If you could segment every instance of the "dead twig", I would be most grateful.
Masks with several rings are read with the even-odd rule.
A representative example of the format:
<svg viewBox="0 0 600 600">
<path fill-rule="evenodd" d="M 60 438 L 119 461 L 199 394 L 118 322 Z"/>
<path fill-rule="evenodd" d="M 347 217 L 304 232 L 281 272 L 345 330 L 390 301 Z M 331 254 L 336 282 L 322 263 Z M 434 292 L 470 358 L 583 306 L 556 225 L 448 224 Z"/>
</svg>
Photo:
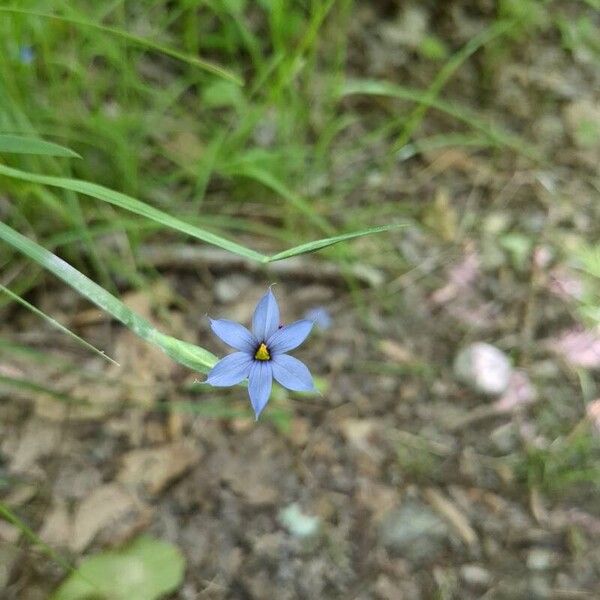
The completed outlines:
<svg viewBox="0 0 600 600">
<path fill-rule="evenodd" d="M 295 257 L 282 261 L 265 264 L 260 264 L 216 248 L 209 248 L 184 244 L 145 244 L 140 247 L 139 256 L 144 262 L 157 268 L 169 267 L 183 269 L 195 269 L 201 266 L 220 272 L 238 270 L 254 273 L 265 272 L 279 276 L 306 280 L 331 281 L 335 283 L 343 282 L 346 268 L 350 270 L 351 275 L 360 283 L 369 287 L 375 287 L 381 285 L 385 278 L 382 272 L 365 264 L 357 263 L 344 268 L 334 263 L 307 259 L 303 257 Z"/>
</svg>

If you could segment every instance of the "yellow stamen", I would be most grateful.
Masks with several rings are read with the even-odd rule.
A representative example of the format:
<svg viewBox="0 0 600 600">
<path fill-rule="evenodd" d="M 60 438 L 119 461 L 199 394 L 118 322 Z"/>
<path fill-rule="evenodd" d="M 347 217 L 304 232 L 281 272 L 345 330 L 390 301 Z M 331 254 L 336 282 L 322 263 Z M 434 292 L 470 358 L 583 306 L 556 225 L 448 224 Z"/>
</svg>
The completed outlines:
<svg viewBox="0 0 600 600">
<path fill-rule="evenodd" d="M 261 343 L 261 344 L 256 352 L 255 357 L 256 359 L 264 361 L 266 360 L 270 360 L 270 355 L 268 351 L 267 347 L 265 343 Z"/>
</svg>

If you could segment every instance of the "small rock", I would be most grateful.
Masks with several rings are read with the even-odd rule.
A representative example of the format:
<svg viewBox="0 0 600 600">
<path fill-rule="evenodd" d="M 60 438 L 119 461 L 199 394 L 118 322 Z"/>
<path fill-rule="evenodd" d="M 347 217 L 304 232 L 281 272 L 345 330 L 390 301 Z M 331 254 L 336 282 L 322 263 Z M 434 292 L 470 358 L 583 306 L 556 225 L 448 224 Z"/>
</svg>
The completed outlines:
<svg viewBox="0 0 600 600">
<path fill-rule="evenodd" d="M 320 525 L 320 521 L 318 517 L 304 513 L 295 502 L 280 511 L 279 516 L 279 520 L 283 526 L 287 529 L 292 536 L 299 538 L 307 538 L 313 536 L 318 532 Z"/>
<path fill-rule="evenodd" d="M 492 577 L 489 571 L 480 565 L 474 564 L 465 564 L 460 569 L 460 577 L 466 586 L 476 589 L 484 589 L 488 587 L 492 581 Z"/>
<path fill-rule="evenodd" d="M 426 506 L 415 501 L 410 501 L 403 504 L 400 508 L 390 511 L 382 520 L 379 533 L 381 542 L 387 547 L 400 553 L 410 560 L 419 561 L 435 558 L 444 549 L 444 544 L 448 537 L 448 530 L 445 522 Z"/>
<path fill-rule="evenodd" d="M 509 385 L 512 372 L 510 361 L 504 353 L 490 344 L 479 342 L 470 345 L 460 351 L 455 360 L 454 367 L 456 377 L 470 386 L 478 392 L 489 395 L 498 395 L 504 392 Z"/>
<path fill-rule="evenodd" d="M 532 548 L 527 555 L 527 566 L 530 570 L 539 571 L 549 570 L 557 566 L 559 559 L 555 552 L 542 548 Z"/>
</svg>

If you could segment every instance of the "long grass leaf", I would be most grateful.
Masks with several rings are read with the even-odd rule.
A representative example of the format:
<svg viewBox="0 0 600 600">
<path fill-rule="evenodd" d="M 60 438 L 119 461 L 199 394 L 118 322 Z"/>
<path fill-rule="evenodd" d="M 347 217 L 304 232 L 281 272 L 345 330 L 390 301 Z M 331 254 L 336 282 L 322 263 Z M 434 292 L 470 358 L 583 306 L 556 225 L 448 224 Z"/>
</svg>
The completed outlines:
<svg viewBox="0 0 600 600">
<path fill-rule="evenodd" d="M 540 160 L 539 151 L 528 144 L 518 136 L 510 133 L 501 128 L 488 123 L 469 110 L 446 101 L 428 97 L 425 91 L 402 86 L 385 81 L 375 80 L 348 80 L 342 87 L 340 96 L 357 95 L 370 95 L 390 97 L 413 102 L 431 107 L 464 122 L 473 128 L 480 131 L 493 142 L 497 145 L 506 146 L 536 161 Z"/>
<path fill-rule="evenodd" d="M 310 206 L 310 204 L 300 196 L 291 190 L 279 179 L 267 170 L 256 165 L 240 163 L 226 169 L 227 174 L 234 176 L 240 176 L 248 178 L 260 183 L 278 194 L 296 209 L 303 214 L 326 234 L 331 235 L 334 231 L 332 226 Z"/>
<path fill-rule="evenodd" d="M 340 242 L 352 239 L 386 231 L 408 225 L 404 224 L 399 224 L 395 225 L 391 225 L 375 227 L 348 233 L 303 244 L 289 249 L 269 257 L 269 262 L 272 262 L 303 254 L 314 252 L 327 247 L 331 246 Z"/>
<path fill-rule="evenodd" d="M 0 285 L 0 290 L 38 316 L 45 320 L 53 326 L 74 339 L 85 347 L 99 355 L 104 359 L 113 364 L 120 366 L 117 362 L 111 358 L 102 351 L 80 337 L 63 325 L 48 315 L 1 284 Z"/>
<path fill-rule="evenodd" d="M 70 572 L 74 572 L 75 570 L 70 563 L 56 552 L 47 544 L 6 505 L 0 501 L 0 518 L 15 526 L 28 541 L 38 546 L 51 558 L 66 571 Z"/>
<path fill-rule="evenodd" d="M 9 134 L 0 134 L 0 152 L 8 153 L 40 155 L 75 158 L 81 158 L 81 156 L 72 150 L 58 144 L 39 139 Z"/>
<path fill-rule="evenodd" d="M 4 223 L 0 223 L 0 238 L 51 272 L 93 303 L 122 323 L 144 340 L 159 347 L 173 359 L 189 368 L 203 372 L 207 372 L 216 363 L 217 359 L 213 354 L 206 350 L 162 333 L 153 327 L 151 323 L 130 309 L 121 301 L 60 258 L 19 233 Z"/>
<path fill-rule="evenodd" d="M 480 48 L 494 39 L 509 32 L 516 24 L 511 21 L 497 21 L 472 38 L 457 52 L 448 60 L 438 73 L 426 92 L 423 100 L 412 112 L 409 116 L 404 127 L 395 144 L 394 148 L 395 152 L 406 145 L 423 119 L 429 107 L 427 102 L 436 99 L 445 85 L 457 69 L 473 54 Z"/>
<path fill-rule="evenodd" d="M 227 239 L 185 222 L 145 203 L 124 194 L 99 185 L 81 180 L 36 174 L 23 171 L 0 164 L 0 175 L 59 188 L 83 194 L 109 203 L 157 222 L 163 225 L 187 234 L 191 236 L 234 253 L 259 262 L 265 262 L 268 257 Z"/>
<path fill-rule="evenodd" d="M 31 16 L 48 19 L 57 20 L 75 25 L 92 28 L 124 39 L 139 46 L 161 53 L 196 67 L 233 82 L 239 85 L 243 85 L 243 80 L 235 74 L 211 62 L 192 56 L 183 53 L 170 47 L 120 29 L 104 25 L 92 21 L 60 15 L 10 7 L 0 7 L 0 12 Z"/>
</svg>

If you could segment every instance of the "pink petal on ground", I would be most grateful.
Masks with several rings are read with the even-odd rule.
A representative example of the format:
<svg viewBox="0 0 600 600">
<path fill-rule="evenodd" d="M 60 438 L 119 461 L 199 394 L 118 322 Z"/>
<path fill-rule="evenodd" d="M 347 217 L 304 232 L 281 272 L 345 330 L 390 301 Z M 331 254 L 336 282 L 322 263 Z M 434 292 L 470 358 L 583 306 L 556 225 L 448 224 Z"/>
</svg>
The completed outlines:
<svg viewBox="0 0 600 600">
<path fill-rule="evenodd" d="M 521 407 L 532 404 L 537 398 L 537 393 L 527 374 L 522 371 L 514 371 L 511 376 L 508 387 L 501 397 L 494 403 L 495 409 L 500 412 L 511 412 Z"/>
<path fill-rule="evenodd" d="M 600 399 L 596 399 L 588 404 L 586 408 L 586 415 L 588 419 L 598 434 L 600 435 Z"/>
<path fill-rule="evenodd" d="M 585 292 L 583 281 L 571 270 L 563 266 L 553 269 L 549 274 L 548 287 L 549 291 L 563 300 L 567 301 L 574 300 L 580 300 Z"/>
<path fill-rule="evenodd" d="M 469 289 L 476 281 L 480 273 L 479 269 L 480 265 L 479 256 L 473 251 L 469 251 L 458 263 L 451 267 L 448 273 L 448 283 L 434 292 L 431 297 L 432 301 L 437 304 L 445 304 L 457 297 L 461 293 Z"/>
<path fill-rule="evenodd" d="M 557 338 L 550 340 L 549 345 L 550 349 L 558 354 L 568 363 L 574 367 L 580 367 L 590 369 L 600 369 L 600 333 L 596 331 L 577 329 L 573 329 L 566 332 Z"/>
</svg>

